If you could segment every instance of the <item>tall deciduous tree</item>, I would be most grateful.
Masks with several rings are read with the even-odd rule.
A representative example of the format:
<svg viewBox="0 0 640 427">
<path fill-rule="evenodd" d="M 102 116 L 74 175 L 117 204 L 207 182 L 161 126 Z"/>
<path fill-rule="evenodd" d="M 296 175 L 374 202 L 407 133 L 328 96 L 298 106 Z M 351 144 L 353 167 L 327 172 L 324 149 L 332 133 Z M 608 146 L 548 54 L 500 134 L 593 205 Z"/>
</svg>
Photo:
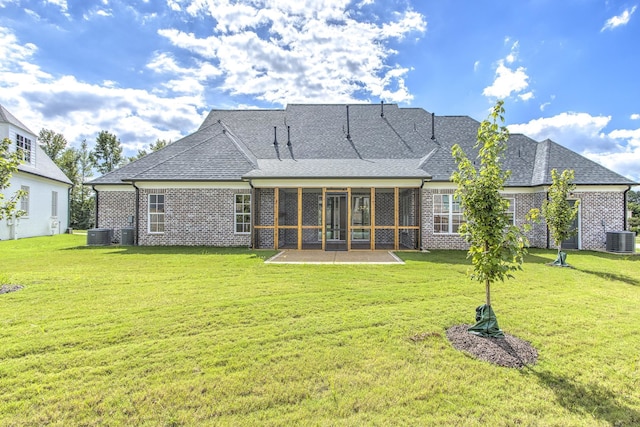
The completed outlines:
<svg viewBox="0 0 640 427">
<path fill-rule="evenodd" d="M 86 141 L 84 139 L 80 147 L 77 151 L 78 155 L 78 163 L 79 183 L 76 194 L 74 199 L 77 206 L 74 210 L 76 213 L 74 217 L 75 227 L 86 229 L 93 227 L 94 223 L 94 218 L 93 214 L 94 210 L 94 193 L 91 187 L 85 184 L 93 175 L 93 169 L 94 165 L 91 154 Z"/>
<path fill-rule="evenodd" d="M 4 138 L 0 144 L 0 220 L 6 217 L 16 216 L 20 216 L 24 213 L 16 209 L 16 205 L 19 200 L 25 193 L 21 190 L 8 197 L 5 196 L 4 190 L 8 188 L 10 184 L 10 179 L 13 173 L 17 171 L 20 164 L 22 162 L 20 153 L 16 151 L 10 153 L 9 149 L 11 142 L 8 138 Z"/>
<path fill-rule="evenodd" d="M 479 281 L 485 285 L 485 305 L 477 308 L 486 316 L 487 330 L 479 326 L 480 321 L 469 331 L 484 336 L 501 336 L 491 305 L 491 284 L 512 277 L 512 272 L 520 270 L 528 245 L 528 239 L 524 233 L 530 229 L 530 224 L 525 224 L 523 229 L 513 224 L 507 213 L 509 202 L 502 197 L 500 193 L 511 172 L 502 169 L 500 158 L 506 149 L 509 133 L 504 124 L 504 112 L 503 101 L 499 101 L 493 108 L 487 120 L 483 121 L 478 130 L 476 148 L 479 152 L 480 165 L 478 170 L 459 145 L 455 144 L 451 151 L 459 169 L 451 177 L 457 188 L 455 194 L 460 200 L 466 222 L 460 226 L 459 231 L 470 245 L 468 253 L 473 265 L 472 279 Z M 532 209 L 527 219 L 534 220 L 538 212 Z"/>
<path fill-rule="evenodd" d="M 125 162 L 125 158 L 123 156 L 123 149 L 119 140 L 115 135 L 103 130 L 98 135 L 92 157 L 94 163 L 97 171 L 102 174 L 108 173 L 120 166 Z"/>
<path fill-rule="evenodd" d="M 52 130 L 42 128 L 39 134 L 38 139 L 40 145 L 48 156 L 49 156 L 55 163 L 65 150 L 67 145 L 67 141 L 63 135 Z"/>
<path fill-rule="evenodd" d="M 551 170 L 552 180 L 552 184 L 549 188 L 548 193 L 548 200 L 543 201 L 542 210 L 542 214 L 547 224 L 551 236 L 558 250 L 558 257 L 554 264 L 559 265 L 566 266 L 565 257 L 562 253 L 562 242 L 577 233 L 578 229 L 572 229 L 572 225 L 578 214 L 579 206 L 579 200 L 576 200 L 573 207 L 567 199 L 569 195 L 576 187 L 573 183 L 574 177 L 574 170 L 565 170 L 559 175 L 557 169 Z"/>
</svg>

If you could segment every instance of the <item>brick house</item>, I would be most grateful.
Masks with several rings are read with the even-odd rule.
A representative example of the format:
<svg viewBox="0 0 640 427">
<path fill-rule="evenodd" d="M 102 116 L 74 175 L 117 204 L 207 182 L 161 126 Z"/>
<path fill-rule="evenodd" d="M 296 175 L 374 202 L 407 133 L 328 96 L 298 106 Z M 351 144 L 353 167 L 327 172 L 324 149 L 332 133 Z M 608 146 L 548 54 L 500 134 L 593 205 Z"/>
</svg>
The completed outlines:
<svg viewBox="0 0 640 427">
<path fill-rule="evenodd" d="M 134 226 L 137 245 L 199 245 L 338 250 L 423 249 L 467 248 L 457 230 L 464 217 L 453 195 L 456 186 L 449 179 L 456 167 L 450 148 L 456 143 L 472 154 L 479 122 L 464 116 L 435 116 L 420 108 L 400 108 L 395 104 L 361 105 L 290 105 L 280 110 L 212 110 L 198 130 L 158 151 L 93 180 L 92 184 L 97 194 L 96 227 L 114 229 L 116 241 L 123 227 Z M 581 202 L 577 236 L 564 247 L 580 249 L 605 249 L 606 232 L 626 229 L 626 193 L 635 183 L 549 140 L 539 142 L 515 133 L 510 138 L 503 166 L 513 172 L 502 194 L 510 201 L 510 214 L 516 224 L 521 224 L 528 209 L 541 206 L 551 179 L 551 169 L 574 169 L 577 187 L 570 197 Z M 544 223 L 536 225 L 529 236 L 533 247 L 549 247 L 549 236 Z"/>
</svg>

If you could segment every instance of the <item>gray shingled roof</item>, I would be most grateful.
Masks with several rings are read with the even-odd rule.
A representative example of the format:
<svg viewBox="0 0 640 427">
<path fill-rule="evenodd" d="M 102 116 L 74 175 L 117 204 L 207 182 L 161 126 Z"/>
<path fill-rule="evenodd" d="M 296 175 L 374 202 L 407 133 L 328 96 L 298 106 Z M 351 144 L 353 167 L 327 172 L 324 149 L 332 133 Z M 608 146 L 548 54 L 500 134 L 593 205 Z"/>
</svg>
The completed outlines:
<svg viewBox="0 0 640 427">
<path fill-rule="evenodd" d="M 349 121 L 345 105 L 313 105 L 291 104 L 286 109 L 270 110 L 212 110 L 198 130 L 192 134 L 119 169 L 94 180 L 91 184 L 116 184 L 131 181 L 196 181 L 235 180 L 255 178 L 338 178 L 345 177 L 390 178 L 430 178 L 434 181 L 448 182 L 456 166 L 451 154 L 451 147 L 458 143 L 471 158 L 476 156 L 474 148 L 479 122 L 465 116 L 436 116 L 432 126 L 432 115 L 420 108 L 399 108 L 396 104 L 374 105 L 348 105 Z M 629 185 L 633 182 L 551 141 L 537 142 L 523 135 L 511 135 L 503 165 L 513 172 L 507 186 L 535 186 L 549 184 L 551 168 L 576 170 L 576 183 Z"/>
<path fill-rule="evenodd" d="M 71 181 L 62 171 L 47 155 L 41 147 L 34 141 L 32 146 L 35 147 L 36 168 L 29 164 L 22 164 L 18 166 L 18 170 L 27 173 L 40 176 L 46 178 L 72 185 Z"/>
<path fill-rule="evenodd" d="M 25 131 L 31 134 L 36 135 L 31 130 L 14 116 L 4 107 L 0 103 L 0 122 L 8 123 Z"/>
</svg>

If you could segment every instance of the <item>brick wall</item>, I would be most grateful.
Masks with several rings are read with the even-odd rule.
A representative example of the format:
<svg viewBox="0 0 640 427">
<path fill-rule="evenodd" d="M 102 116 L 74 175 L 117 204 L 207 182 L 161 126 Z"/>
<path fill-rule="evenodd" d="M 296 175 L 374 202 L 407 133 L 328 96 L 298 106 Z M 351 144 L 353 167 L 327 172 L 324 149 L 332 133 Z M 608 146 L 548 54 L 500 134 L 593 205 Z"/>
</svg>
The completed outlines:
<svg viewBox="0 0 640 427">
<path fill-rule="evenodd" d="M 453 194 L 455 190 L 441 190 L 424 188 L 422 192 L 422 249 L 468 249 L 468 245 L 460 235 L 456 233 L 448 234 L 434 234 L 433 211 L 433 194 Z"/>
<path fill-rule="evenodd" d="M 622 192 L 585 192 L 575 191 L 573 197 L 580 200 L 580 233 L 581 249 L 590 250 L 604 250 L 606 246 L 606 231 L 623 231 L 624 223 L 624 196 Z M 467 249 L 468 245 L 458 234 L 433 234 L 433 194 L 452 194 L 455 190 L 438 190 L 425 188 L 422 192 L 422 244 L 424 249 Z M 535 193 L 504 194 L 504 198 L 515 198 L 516 206 L 516 225 L 520 226 L 524 224 L 526 215 L 530 209 L 535 208 L 541 209 L 542 203 L 546 198 L 546 194 L 543 190 Z M 532 230 L 527 234 L 531 247 L 544 248 L 548 247 L 548 231 L 545 221 L 541 219 L 540 223 L 533 224 Z M 549 246 L 553 246 L 553 242 L 549 242 Z"/>
<path fill-rule="evenodd" d="M 164 189 L 156 190 L 140 189 L 139 245 L 195 245 L 218 246 L 249 246 L 251 236 L 247 234 L 236 234 L 234 224 L 234 212 L 235 194 L 251 192 L 248 190 L 214 189 Z M 109 192 L 99 192 L 99 211 L 98 226 L 115 230 L 116 240 L 120 240 L 121 228 L 129 226 L 127 220 L 129 215 L 135 215 L 135 192 Z M 161 234 L 148 234 L 148 194 L 165 194 L 165 232 Z"/>
<path fill-rule="evenodd" d="M 134 221 L 134 225 L 129 223 L 129 217 L 133 216 L 135 221 L 135 191 L 103 191 L 98 193 L 98 219 L 96 227 L 101 228 L 108 228 L 114 230 L 113 241 L 119 243 L 121 240 L 121 228 L 136 226 Z"/>
<path fill-rule="evenodd" d="M 422 245 L 424 249 L 468 249 L 468 243 L 460 236 L 456 233 L 446 234 L 435 234 L 433 222 L 433 198 L 434 194 L 453 194 L 455 190 L 451 189 L 431 189 L 425 188 L 422 192 Z M 545 192 L 540 192 L 536 193 L 504 193 L 503 198 L 515 199 L 515 225 L 522 227 L 525 222 L 526 216 L 532 208 L 540 208 L 545 197 Z M 546 225 L 542 222 L 532 226 L 532 230 L 526 234 L 530 242 L 530 247 L 538 247 L 542 248 L 546 247 L 547 237 Z"/>
<path fill-rule="evenodd" d="M 576 191 L 573 195 L 580 200 L 580 237 L 582 245 L 581 248 L 591 250 L 606 250 L 606 232 L 624 230 L 624 194 L 621 192 L 582 192 Z"/>
</svg>

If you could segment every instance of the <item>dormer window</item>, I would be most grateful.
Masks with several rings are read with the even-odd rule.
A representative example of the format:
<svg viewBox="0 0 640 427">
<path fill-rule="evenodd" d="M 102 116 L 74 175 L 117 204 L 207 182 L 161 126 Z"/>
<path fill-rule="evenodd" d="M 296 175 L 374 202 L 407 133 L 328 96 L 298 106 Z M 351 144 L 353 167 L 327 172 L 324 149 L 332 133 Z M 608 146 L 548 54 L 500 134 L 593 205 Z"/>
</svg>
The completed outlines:
<svg viewBox="0 0 640 427">
<path fill-rule="evenodd" d="M 17 134 L 16 137 L 16 145 L 17 149 L 21 152 L 23 160 L 27 163 L 31 163 L 32 151 L 32 143 L 31 139 L 22 136 Z"/>
</svg>

